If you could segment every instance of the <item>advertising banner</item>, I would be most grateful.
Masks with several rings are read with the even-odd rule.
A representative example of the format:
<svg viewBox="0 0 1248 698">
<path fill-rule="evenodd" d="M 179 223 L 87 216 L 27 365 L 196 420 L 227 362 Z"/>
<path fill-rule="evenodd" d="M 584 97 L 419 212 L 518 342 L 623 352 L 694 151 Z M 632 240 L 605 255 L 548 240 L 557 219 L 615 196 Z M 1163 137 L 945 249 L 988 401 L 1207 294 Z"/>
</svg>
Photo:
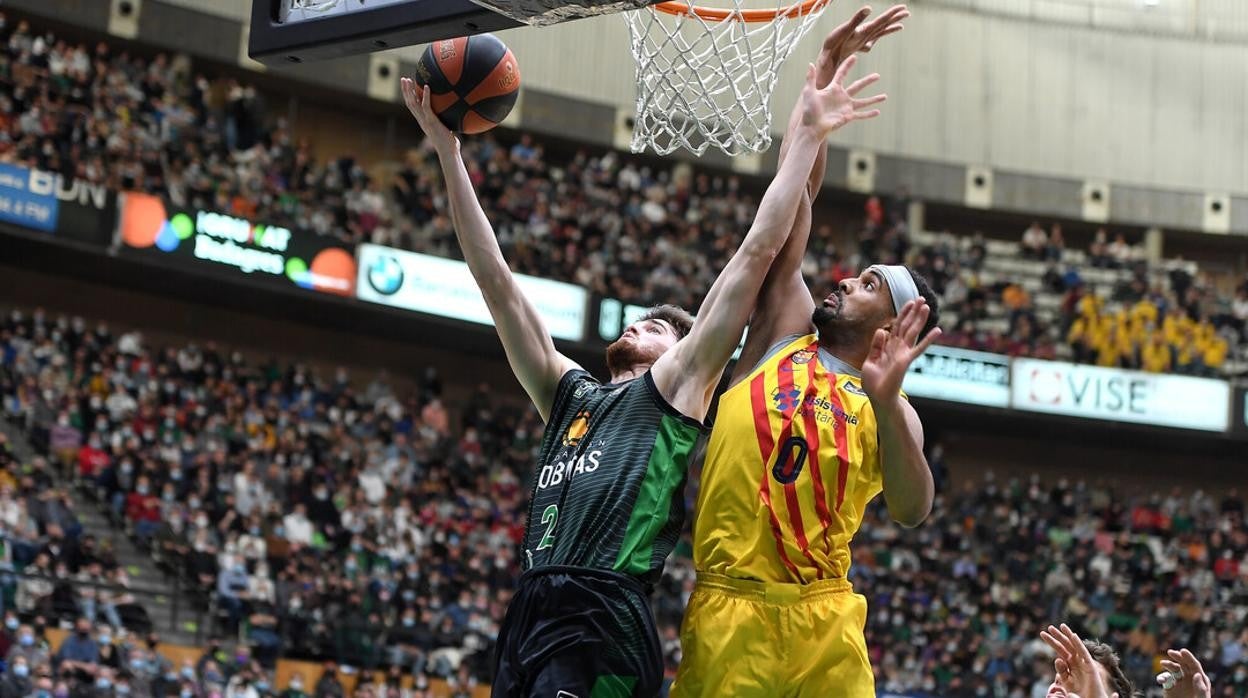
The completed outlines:
<svg viewBox="0 0 1248 698">
<path fill-rule="evenodd" d="M 494 324 L 484 300 L 465 262 L 364 243 L 358 250 L 357 295 L 361 300 L 468 322 L 490 325 Z M 552 337 L 577 342 L 584 340 L 588 302 L 588 291 L 576 285 L 518 274 L 515 278 L 523 294 L 536 308 Z"/>
<path fill-rule="evenodd" d="M 353 296 L 356 275 L 355 260 L 351 246 L 332 238 L 252 221 L 222 213 L 202 210 L 182 210 L 171 208 L 159 197 L 140 193 L 126 193 L 123 200 L 120 237 L 124 247 L 167 263 L 232 278 L 246 277 L 277 285 L 296 287 L 343 296 Z"/>
<path fill-rule="evenodd" d="M 1226 381 L 1164 374 L 1154 374 L 1125 370 L 1028 359 L 1014 359 L 1012 369 L 1011 404 L 1015 409 L 1078 417 L 1225 433 L 1229 427 L 1230 387 Z"/>
<path fill-rule="evenodd" d="M 1007 408 L 1010 402 L 1009 381 L 1010 373 L 1008 356 L 934 345 L 912 363 L 903 383 L 903 389 L 911 396 L 1000 408 Z"/>
<path fill-rule="evenodd" d="M 56 196 L 55 176 L 13 164 L 0 164 L 0 220 L 31 229 L 51 232 L 56 229 L 60 202 Z"/>
<path fill-rule="evenodd" d="M 1248 439 L 1248 388 L 1238 388 L 1235 393 L 1233 400 L 1233 416 L 1232 431 L 1236 433 L 1239 437 Z"/>
</svg>

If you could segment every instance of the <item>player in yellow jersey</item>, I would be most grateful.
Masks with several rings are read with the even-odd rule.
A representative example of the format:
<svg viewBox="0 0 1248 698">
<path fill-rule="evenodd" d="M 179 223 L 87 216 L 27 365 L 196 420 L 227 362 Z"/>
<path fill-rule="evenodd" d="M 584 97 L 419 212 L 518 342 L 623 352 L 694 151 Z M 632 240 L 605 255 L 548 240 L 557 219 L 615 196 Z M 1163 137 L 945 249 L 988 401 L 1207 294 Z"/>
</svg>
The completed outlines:
<svg viewBox="0 0 1248 698">
<path fill-rule="evenodd" d="M 937 298 L 926 282 L 904 266 L 871 266 L 858 277 L 846 280 L 817 307 L 800 273 L 811 224 L 810 201 L 823 179 L 822 157 L 814 166 L 791 236 L 763 284 L 743 354 L 727 391 L 721 397 L 703 468 L 693 531 L 697 585 L 687 608 L 681 635 L 683 659 L 671 692 L 674 697 L 794 698 L 799 697 L 870 698 L 876 694 L 863 631 L 867 601 L 849 583 L 850 545 L 869 501 L 882 491 L 894 519 L 906 526 L 918 526 L 930 512 L 935 488 L 924 454 L 922 424 L 900 389 L 907 368 L 937 336 Z M 877 32 L 907 16 L 903 8 L 895 8 L 864 31 L 861 13 L 828 38 L 819 69 L 824 81 L 842 58 L 867 45 L 852 40 L 873 28 Z"/>
</svg>

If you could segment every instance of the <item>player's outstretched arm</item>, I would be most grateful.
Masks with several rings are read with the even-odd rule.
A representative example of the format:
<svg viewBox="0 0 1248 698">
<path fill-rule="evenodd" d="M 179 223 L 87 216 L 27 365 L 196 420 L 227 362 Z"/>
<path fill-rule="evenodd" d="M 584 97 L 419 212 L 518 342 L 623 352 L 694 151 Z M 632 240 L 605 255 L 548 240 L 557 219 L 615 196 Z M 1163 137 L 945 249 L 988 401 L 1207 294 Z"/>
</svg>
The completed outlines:
<svg viewBox="0 0 1248 698">
<path fill-rule="evenodd" d="M 402 78 L 404 100 L 437 151 L 446 182 L 455 232 L 466 262 L 487 304 L 513 371 L 545 421 L 548 417 L 560 379 L 568 371 L 579 366 L 558 352 L 549 333 L 536 310 L 521 291 L 505 261 L 493 230 L 481 207 L 459 153 L 459 141 L 439 120 L 430 107 L 428 89 L 418 87 L 410 78 Z"/>
<path fill-rule="evenodd" d="M 928 348 L 942 332 L 935 327 L 920 341 L 919 336 L 930 314 L 930 309 L 923 300 L 907 302 L 889 329 L 877 329 L 861 370 L 863 390 L 867 393 L 877 420 L 877 431 L 883 475 L 883 491 L 890 515 L 900 524 L 907 527 L 919 526 L 930 512 L 934 497 L 934 482 L 923 451 L 924 435 L 922 425 L 913 407 L 901 395 L 902 382 L 910 364 Z"/>
<path fill-rule="evenodd" d="M 792 232 L 764 281 L 740 360 L 736 364 L 730 384 L 736 384 L 751 372 L 770 348 L 784 337 L 811 331 L 810 319 L 815 306 L 801 271 L 812 225 L 812 205 L 822 185 L 826 168 L 826 148 L 821 148 L 807 183 L 807 194 L 799 205 Z M 825 88 L 844 59 L 859 52 L 869 52 L 880 38 L 903 30 L 903 21 L 911 15 L 905 5 L 896 5 L 869 21 L 870 7 L 864 7 L 827 35 L 816 66 L 816 87 Z M 779 164 L 783 166 L 791 145 L 791 135 L 799 123 L 799 112 L 794 110 L 780 149 Z"/>
<path fill-rule="evenodd" d="M 871 82 L 864 79 L 846 87 L 843 81 L 855 62 L 852 58 L 844 62 L 826 89 L 815 87 L 815 67 L 811 65 L 798 107 L 801 111 L 800 125 L 792 137 L 792 150 L 762 199 L 755 219 L 741 246 L 713 284 L 690 334 L 656 362 L 652 370 L 657 387 L 666 400 L 684 414 L 700 419 L 704 417 L 716 384 L 750 317 L 763 280 L 792 228 L 799 202 L 805 191 L 805 183 L 828 134 L 853 121 L 877 116 L 879 111 L 870 107 L 885 100 L 884 94 L 860 100 L 854 96 Z"/>
</svg>

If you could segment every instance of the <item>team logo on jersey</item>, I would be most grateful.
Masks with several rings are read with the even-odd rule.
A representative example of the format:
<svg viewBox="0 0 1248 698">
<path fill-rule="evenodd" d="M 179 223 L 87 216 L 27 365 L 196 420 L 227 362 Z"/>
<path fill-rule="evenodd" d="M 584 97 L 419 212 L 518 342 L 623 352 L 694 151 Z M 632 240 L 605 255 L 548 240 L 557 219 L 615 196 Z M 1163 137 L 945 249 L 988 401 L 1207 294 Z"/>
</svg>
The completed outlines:
<svg viewBox="0 0 1248 698">
<path fill-rule="evenodd" d="M 563 437 L 562 442 L 564 446 L 576 446 L 584 437 L 588 432 L 590 412 L 586 411 L 580 411 L 569 425 Z"/>
<path fill-rule="evenodd" d="M 816 352 L 811 350 L 801 350 L 792 355 L 791 359 L 793 364 L 800 365 L 804 365 L 808 363 L 816 356 Z"/>
<path fill-rule="evenodd" d="M 594 385 L 589 382 L 584 382 L 576 388 L 573 394 L 574 399 L 579 399 L 593 391 Z"/>
<path fill-rule="evenodd" d="M 854 394 L 864 397 L 868 397 L 864 390 L 857 384 L 851 381 L 847 381 L 844 385 L 844 389 L 848 392 Z"/>
<path fill-rule="evenodd" d="M 790 388 L 786 389 L 777 387 L 771 394 L 775 408 L 782 413 L 787 413 L 792 411 L 797 408 L 801 400 L 802 395 L 802 391 L 796 388 Z"/>
</svg>

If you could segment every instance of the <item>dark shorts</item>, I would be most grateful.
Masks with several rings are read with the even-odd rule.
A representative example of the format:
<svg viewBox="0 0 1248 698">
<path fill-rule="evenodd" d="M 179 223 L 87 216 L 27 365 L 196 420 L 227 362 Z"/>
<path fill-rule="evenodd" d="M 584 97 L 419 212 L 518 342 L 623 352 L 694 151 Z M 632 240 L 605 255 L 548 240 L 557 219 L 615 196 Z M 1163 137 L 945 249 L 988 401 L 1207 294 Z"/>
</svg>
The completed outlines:
<svg viewBox="0 0 1248 698">
<path fill-rule="evenodd" d="M 492 686 L 492 698 L 651 698 L 659 693 L 663 676 L 662 654 L 653 618 L 643 586 L 633 577 L 603 570 L 566 567 L 542 567 L 523 574 L 500 629 L 495 677 Z"/>
</svg>

